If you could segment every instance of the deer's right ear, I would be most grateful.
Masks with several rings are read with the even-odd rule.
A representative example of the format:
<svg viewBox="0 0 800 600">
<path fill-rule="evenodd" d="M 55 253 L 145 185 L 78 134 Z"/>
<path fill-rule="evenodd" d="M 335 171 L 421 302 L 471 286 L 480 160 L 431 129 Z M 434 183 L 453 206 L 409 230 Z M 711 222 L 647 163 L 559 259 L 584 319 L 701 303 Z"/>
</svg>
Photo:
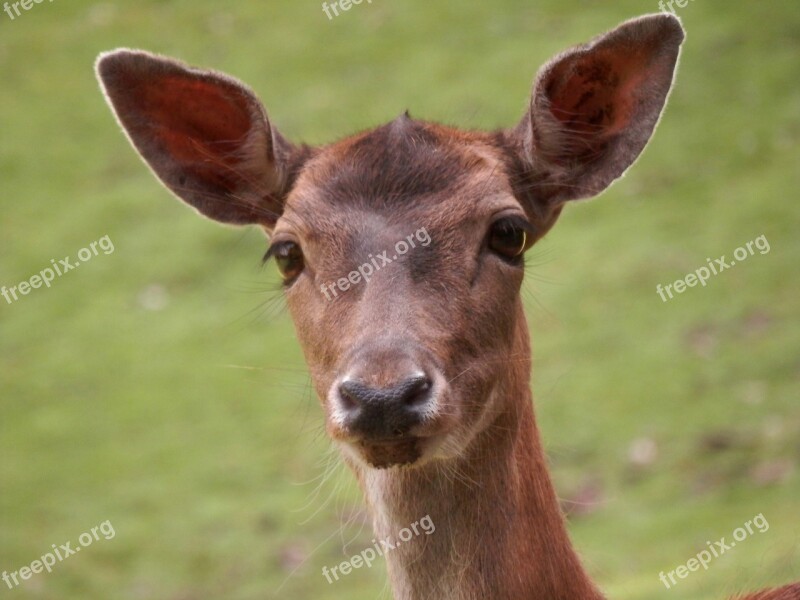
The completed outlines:
<svg viewBox="0 0 800 600">
<path fill-rule="evenodd" d="M 271 125 L 263 107 L 252 91 L 237 80 L 219 73 L 194 69 L 180 62 L 141 51 L 120 49 L 101 54 L 96 63 L 96 73 L 109 104 L 132 144 L 157 176 L 173 193 L 207 217 L 228 224 L 259 224 L 271 230 L 281 212 L 298 152 Z"/>
</svg>

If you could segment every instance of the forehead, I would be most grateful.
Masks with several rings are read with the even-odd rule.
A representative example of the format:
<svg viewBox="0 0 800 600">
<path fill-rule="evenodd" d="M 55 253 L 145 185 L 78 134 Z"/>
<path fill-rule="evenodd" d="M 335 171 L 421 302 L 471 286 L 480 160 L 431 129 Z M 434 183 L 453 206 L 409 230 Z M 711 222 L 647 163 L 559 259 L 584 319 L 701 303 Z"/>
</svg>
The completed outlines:
<svg viewBox="0 0 800 600">
<path fill-rule="evenodd" d="M 472 216 L 480 220 L 487 211 L 498 210 L 497 203 L 514 204 L 501 153 L 488 134 L 467 132 L 412 119 L 406 114 L 377 129 L 345 139 L 323 149 L 305 166 L 285 207 L 286 216 L 312 230 L 324 229 L 326 225 L 347 226 L 355 218 L 386 222 L 429 221 L 434 214 L 441 220 L 462 221 Z"/>
</svg>

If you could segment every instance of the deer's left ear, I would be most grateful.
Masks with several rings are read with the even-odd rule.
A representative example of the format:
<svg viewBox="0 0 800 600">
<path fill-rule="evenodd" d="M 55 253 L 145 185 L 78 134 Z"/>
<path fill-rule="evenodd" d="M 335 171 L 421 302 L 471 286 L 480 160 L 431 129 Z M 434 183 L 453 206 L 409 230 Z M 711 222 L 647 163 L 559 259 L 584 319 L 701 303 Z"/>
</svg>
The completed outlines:
<svg viewBox="0 0 800 600">
<path fill-rule="evenodd" d="M 517 127 L 509 133 L 526 173 L 525 179 L 535 183 L 538 199 L 555 208 L 564 201 L 594 196 L 606 188 L 632 165 L 645 147 L 657 124 L 670 91 L 684 33 L 679 19 L 667 14 L 645 16 L 627 22 L 587 44 L 573 48 L 554 58 L 541 69 L 535 81 L 529 110 Z"/>
</svg>

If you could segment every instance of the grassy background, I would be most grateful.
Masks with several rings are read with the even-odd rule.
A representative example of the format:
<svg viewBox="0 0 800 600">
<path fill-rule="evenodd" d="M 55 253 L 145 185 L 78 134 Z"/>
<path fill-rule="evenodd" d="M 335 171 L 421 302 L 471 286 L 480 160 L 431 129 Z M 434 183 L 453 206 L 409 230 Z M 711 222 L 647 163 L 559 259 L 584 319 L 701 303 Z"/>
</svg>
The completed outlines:
<svg viewBox="0 0 800 600">
<path fill-rule="evenodd" d="M 319 572 L 371 543 L 356 485 L 331 454 L 273 271 L 258 267 L 266 243 L 258 232 L 220 228 L 196 218 L 158 186 L 119 133 L 97 89 L 91 67 L 97 52 L 119 46 L 142 47 L 229 72 L 254 86 L 285 135 L 316 144 L 389 120 L 408 107 L 417 116 L 472 127 L 508 126 L 520 117 L 535 71 L 549 56 L 637 14 L 658 10 L 655 2 L 570 0 L 450 2 L 373 0 L 329 22 L 317 0 L 222 5 L 209 0 L 99 3 L 61 0 L 39 4 L 13 21 L 0 12 L 0 285 L 13 285 L 107 234 L 116 249 L 10 305 L 0 301 L 0 570 L 13 571 L 107 519 L 117 533 L 11 591 L 0 582 L 0 599 L 387 599 L 384 566 L 359 571 L 330 586 Z M 676 90 L 655 140 L 631 174 L 598 201 L 572 207 L 531 256 L 526 287 L 535 356 L 533 382 L 540 421 L 576 542 L 591 571 L 612 599 L 708 598 L 800 577 L 800 403 L 798 142 L 800 134 L 800 13 L 792 0 L 759 3 L 695 0 L 680 11 L 689 33 Z M 668 592 L 657 578 L 761 512 L 771 525 Z M 772 247 L 666 304 L 654 289 L 764 234 Z"/>
</svg>

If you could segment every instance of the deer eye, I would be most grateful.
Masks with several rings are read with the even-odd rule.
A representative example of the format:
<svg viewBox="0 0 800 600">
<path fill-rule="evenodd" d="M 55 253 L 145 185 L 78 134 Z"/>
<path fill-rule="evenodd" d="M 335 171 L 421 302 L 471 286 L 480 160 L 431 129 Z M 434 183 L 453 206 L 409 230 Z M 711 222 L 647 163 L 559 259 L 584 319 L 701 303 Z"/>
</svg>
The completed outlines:
<svg viewBox="0 0 800 600">
<path fill-rule="evenodd" d="M 488 245 L 491 250 L 507 260 L 513 260 L 519 258 L 529 248 L 529 243 L 531 226 L 522 217 L 508 217 L 499 219 L 493 223 L 490 229 L 488 237 Z"/>
<path fill-rule="evenodd" d="M 276 264 L 282 278 L 287 282 L 291 281 L 301 273 L 304 267 L 304 260 L 302 252 L 298 244 L 294 242 L 289 241 L 285 242 L 279 242 L 272 245 L 267 254 L 267 258 L 274 258 Z"/>
</svg>

